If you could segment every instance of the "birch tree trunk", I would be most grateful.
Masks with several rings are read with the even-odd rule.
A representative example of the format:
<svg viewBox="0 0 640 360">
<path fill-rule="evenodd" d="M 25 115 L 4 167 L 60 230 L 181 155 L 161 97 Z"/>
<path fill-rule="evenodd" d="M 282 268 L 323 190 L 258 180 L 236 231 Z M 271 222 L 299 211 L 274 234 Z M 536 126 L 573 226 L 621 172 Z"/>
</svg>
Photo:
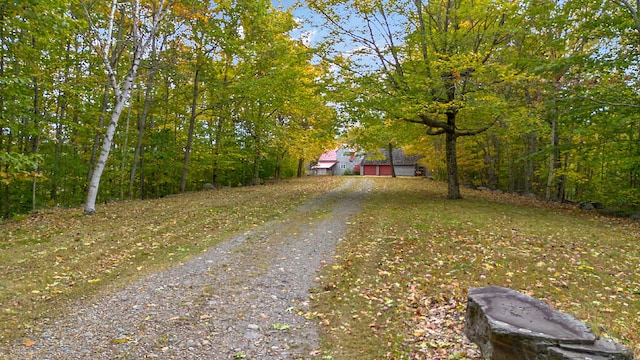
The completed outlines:
<svg viewBox="0 0 640 360">
<path fill-rule="evenodd" d="M 130 86 L 129 84 L 129 89 L 117 97 L 116 104 L 112 112 L 111 119 L 106 131 L 103 141 L 101 151 L 95 166 L 89 186 L 88 194 L 84 212 L 85 215 L 92 215 L 96 213 L 95 205 L 101 177 L 106 165 L 109 155 L 119 119 L 125 104 L 124 96 L 129 97 Z M 134 82 L 132 78 L 130 82 Z"/>
<path fill-rule="evenodd" d="M 107 110 L 109 103 L 109 87 L 106 83 L 104 86 L 104 91 L 102 99 L 102 105 L 98 122 L 98 129 L 95 134 L 89 164 L 89 169 L 87 177 L 87 182 L 91 182 L 93 175 L 100 145 L 100 137 L 101 129 L 103 128 Z"/>
<path fill-rule="evenodd" d="M 84 212 L 85 216 L 95 214 L 96 210 L 96 201 L 101 177 L 106 165 L 112 145 L 120 116 L 131 94 L 131 90 L 135 81 L 142 58 L 149 48 L 155 35 L 159 25 L 167 11 L 164 2 L 160 1 L 154 8 L 150 25 L 147 35 L 141 34 L 138 26 L 141 11 L 139 0 L 133 0 L 133 9 L 131 35 L 132 53 L 132 62 L 121 85 L 119 84 L 116 73 L 112 64 L 110 57 L 113 40 L 112 36 L 116 10 L 119 5 L 118 1 L 114 0 L 111 5 L 111 11 L 107 30 L 95 28 L 87 6 L 83 4 L 84 11 L 90 26 L 90 32 L 98 46 L 97 50 L 101 55 L 109 83 L 115 94 L 115 104 L 104 137 L 99 157 L 91 176 Z"/>
</svg>

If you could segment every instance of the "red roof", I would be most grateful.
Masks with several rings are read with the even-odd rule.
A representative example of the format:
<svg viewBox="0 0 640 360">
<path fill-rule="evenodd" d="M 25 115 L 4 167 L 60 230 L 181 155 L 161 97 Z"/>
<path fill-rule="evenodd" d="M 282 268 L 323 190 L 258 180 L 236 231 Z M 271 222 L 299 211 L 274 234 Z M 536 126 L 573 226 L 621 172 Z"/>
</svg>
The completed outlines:
<svg viewBox="0 0 640 360">
<path fill-rule="evenodd" d="M 333 149 L 335 150 L 328 151 L 322 154 L 319 159 L 319 162 L 337 162 L 337 149 Z"/>
</svg>

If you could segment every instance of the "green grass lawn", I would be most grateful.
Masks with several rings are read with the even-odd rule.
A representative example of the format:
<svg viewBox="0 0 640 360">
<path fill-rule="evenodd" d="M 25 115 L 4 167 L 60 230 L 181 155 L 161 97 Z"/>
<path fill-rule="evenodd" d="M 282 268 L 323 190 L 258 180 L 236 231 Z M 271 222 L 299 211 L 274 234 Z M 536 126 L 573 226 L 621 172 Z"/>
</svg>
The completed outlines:
<svg viewBox="0 0 640 360">
<path fill-rule="evenodd" d="M 336 359 L 435 359 L 461 359 L 469 356 L 459 347 L 468 288 L 492 285 L 509 287 L 542 299 L 557 309 L 571 314 L 587 323 L 597 335 L 613 337 L 640 356 L 640 223 L 600 217 L 571 207 L 534 200 L 520 196 L 465 190 L 463 200 L 447 201 L 445 184 L 421 179 L 376 179 L 376 188 L 361 214 L 353 223 L 348 237 L 341 245 L 334 263 L 322 272 L 322 283 L 314 295 L 314 310 L 309 315 L 323 324 L 326 354 Z"/>
<path fill-rule="evenodd" d="M 258 225 L 287 213 L 292 207 L 336 187 L 344 178 L 308 178 L 261 186 L 223 189 L 172 196 L 156 200 L 116 202 L 97 206 L 98 214 L 91 216 L 82 216 L 82 209 L 62 209 L 39 212 L 19 221 L 0 223 L 0 339 L 0 346 L 16 341 L 27 341 L 42 325 L 56 316 L 72 301 L 91 297 L 99 293 L 123 286 L 153 271 L 176 264 L 188 257 L 201 252 L 235 233 Z"/>
<path fill-rule="evenodd" d="M 375 179 L 375 188 L 359 217 L 349 220 L 352 230 L 340 245 L 335 260 L 321 272 L 322 281 L 314 292 L 313 310 L 307 316 L 323 324 L 323 357 L 338 359 L 431 358 L 461 359 L 467 356 L 459 347 L 467 288 L 488 285 L 504 285 L 536 296 L 588 323 L 597 334 L 613 336 L 640 355 L 640 269 L 640 223 L 599 217 L 575 209 L 516 196 L 467 191 L 464 200 L 446 201 L 444 184 L 421 179 Z M 181 195 L 156 200 L 119 202 L 99 206 L 97 216 L 82 216 L 82 208 L 37 212 L 23 220 L 0 223 L 0 345 L 29 339 L 43 324 L 59 315 L 69 303 L 121 287 L 153 271 L 177 264 L 236 233 L 286 214 L 292 207 L 337 186 L 344 178 L 305 178 L 265 186 L 225 189 Z"/>
</svg>

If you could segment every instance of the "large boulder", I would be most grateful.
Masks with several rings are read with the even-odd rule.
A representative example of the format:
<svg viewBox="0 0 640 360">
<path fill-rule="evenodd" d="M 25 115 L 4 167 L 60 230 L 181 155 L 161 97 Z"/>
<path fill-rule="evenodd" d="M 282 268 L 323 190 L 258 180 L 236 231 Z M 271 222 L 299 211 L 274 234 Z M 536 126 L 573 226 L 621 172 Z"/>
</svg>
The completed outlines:
<svg viewBox="0 0 640 360">
<path fill-rule="evenodd" d="M 579 205 L 580 209 L 585 210 L 598 210 L 603 209 L 603 204 L 599 202 L 589 201 L 585 202 L 581 202 Z"/>
<path fill-rule="evenodd" d="M 607 359 L 633 360 L 631 353 L 624 347 L 606 339 L 598 339 L 583 322 L 567 314 L 557 311 L 544 302 L 514 290 L 501 287 L 470 288 L 466 314 L 465 335 L 478 345 L 485 359 L 498 360 L 516 360 L 523 359 L 538 360 L 590 359 L 594 360 Z"/>
</svg>

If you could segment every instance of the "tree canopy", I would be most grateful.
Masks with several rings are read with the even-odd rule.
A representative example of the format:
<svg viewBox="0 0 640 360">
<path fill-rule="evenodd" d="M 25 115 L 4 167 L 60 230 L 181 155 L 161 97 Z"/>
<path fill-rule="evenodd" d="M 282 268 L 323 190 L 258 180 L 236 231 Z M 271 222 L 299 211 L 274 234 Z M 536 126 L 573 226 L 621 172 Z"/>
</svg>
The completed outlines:
<svg viewBox="0 0 640 360">
<path fill-rule="evenodd" d="M 428 1 L 418 0 L 309 0 L 298 8 L 284 9 L 264 0 L 204 2 L 185 0 L 133 0 L 114 2 L 81 1 L 72 6 L 51 0 L 0 3 L 0 194 L 3 218 L 44 207 L 85 205 L 113 199 L 148 198 L 201 189 L 206 182 L 218 186 L 255 185 L 265 180 L 303 175 L 306 164 L 339 141 L 351 141 L 363 149 L 398 147 L 422 154 L 434 177 L 449 182 L 449 198 L 460 198 L 460 184 L 533 194 L 551 200 L 592 200 L 623 208 L 640 208 L 640 135 L 638 65 L 640 50 L 639 5 L 629 1 L 559 0 L 457 0 Z M 323 37 L 310 43 L 297 34 L 316 28 Z"/>
<path fill-rule="evenodd" d="M 629 115 L 638 106 L 638 5 L 625 1 L 606 2 L 585 0 L 489 1 L 448 0 L 444 1 L 310 1 L 309 6 L 322 16 L 323 25 L 331 29 L 325 49 L 325 56 L 333 59 L 340 68 L 339 76 L 345 90 L 351 93 L 344 108 L 354 120 L 356 137 L 372 137 L 371 130 L 382 126 L 405 146 L 428 156 L 426 161 L 436 176 L 449 181 L 449 198 L 460 198 L 460 181 L 466 185 L 530 193 L 552 200 L 578 200 L 593 199 L 622 207 L 638 207 L 638 117 Z"/>
</svg>

